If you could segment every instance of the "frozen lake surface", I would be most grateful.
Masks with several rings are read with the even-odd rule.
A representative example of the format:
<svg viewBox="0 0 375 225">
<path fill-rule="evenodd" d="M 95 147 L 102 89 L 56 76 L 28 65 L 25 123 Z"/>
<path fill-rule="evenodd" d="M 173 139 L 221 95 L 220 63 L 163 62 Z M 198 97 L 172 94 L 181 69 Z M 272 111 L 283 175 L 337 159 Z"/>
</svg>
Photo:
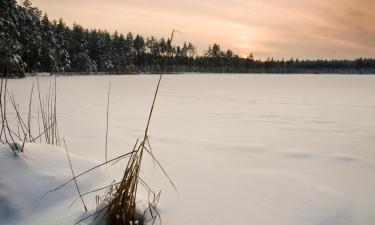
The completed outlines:
<svg viewBox="0 0 375 225">
<path fill-rule="evenodd" d="M 163 191 L 160 206 L 163 225 L 177 224 L 184 225 L 198 224 L 207 225 L 245 224 L 284 225 L 374 225 L 375 218 L 375 76 L 326 75 L 168 75 L 163 77 L 149 132 L 154 153 L 162 163 L 178 189 L 178 195 L 151 162 L 145 163 L 144 177 L 154 189 Z M 60 133 L 67 141 L 71 153 L 86 159 L 100 162 L 104 160 L 107 90 L 111 80 L 111 90 L 109 119 L 109 156 L 114 157 L 130 151 L 136 139 L 142 137 L 158 77 L 154 75 L 129 76 L 57 76 L 57 107 Z M 13 89 L 18 103 L 27 105 L 32 84 L 36 78 L 9 81 L 9 88 Z M 38 77 L 42 89 L 46 90 L 50 81 L 50 77 Z M 119 176 L 122 171 L 118 171 L 114 176 Z"/>
</svg>

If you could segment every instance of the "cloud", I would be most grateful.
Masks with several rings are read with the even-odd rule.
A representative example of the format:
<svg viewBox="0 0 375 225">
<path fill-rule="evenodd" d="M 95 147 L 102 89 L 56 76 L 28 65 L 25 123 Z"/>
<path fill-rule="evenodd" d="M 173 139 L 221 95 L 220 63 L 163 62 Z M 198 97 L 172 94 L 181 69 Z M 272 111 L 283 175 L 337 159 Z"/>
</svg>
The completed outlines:
<svg viewBox="0 0 375 225">
<path fill-rule="evenodd" d="M 68 24 L 76 22 L 90 28 L 100 28 L 112 31 L 117 30 L 124 33 L 129 31 L 146 35 L 169 36 L 172 29 L 182 30 L 184 34 L 176 36 L 176 43 L 190 41 L 197 45 L 200 52 L 214 42 L 220 43 L 224 49 L 229 48 L 241 55 L 246 55 L 252 52 L 258 57 L 265 58 L 269 57 L 282 58 L 298 57 L 303 58 L 336 58 L 375 57 L 375 0 L 332 0 L 328 1 L 322 0 L 223 0 L 219 1 L 213 0 L 155 0 L 51 0 L 47 1 L 39 0 L 34 0 L 35 5 L 48 12 L 49 16 L 53 18 L 63 17 Z"/>
</svg>

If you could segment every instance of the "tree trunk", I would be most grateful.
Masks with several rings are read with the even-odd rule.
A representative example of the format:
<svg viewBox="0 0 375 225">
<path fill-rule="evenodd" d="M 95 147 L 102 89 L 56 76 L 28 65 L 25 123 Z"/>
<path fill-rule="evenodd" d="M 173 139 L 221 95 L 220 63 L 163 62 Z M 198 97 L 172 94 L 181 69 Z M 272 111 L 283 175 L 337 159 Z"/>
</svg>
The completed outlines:
<svg viewBox="0 0 375 225">
<path fill-rule="evenodd" d="M 5 78 L 7 75 L 7 67 L 5 64 L 3 67 L 3 77 Z"/>
</svg>

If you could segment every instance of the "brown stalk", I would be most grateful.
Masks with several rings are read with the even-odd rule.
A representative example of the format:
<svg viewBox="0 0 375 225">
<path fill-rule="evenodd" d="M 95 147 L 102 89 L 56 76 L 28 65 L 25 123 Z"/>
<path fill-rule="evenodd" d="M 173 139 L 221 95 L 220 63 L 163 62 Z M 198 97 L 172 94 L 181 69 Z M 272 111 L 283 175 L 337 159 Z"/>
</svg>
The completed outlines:
<svg viewBox="0 0 375 225">
<path fill-rule="evenodd" d="M 87 213 L 87 208 L 83 199 L 82 195 L 78 186 L 78 185 L 77 181 L 75 177 L 73 168 L 70 158 L 66 144 L 65 139 L 63 139 L 64 143 L 64 145 L 66 152 L 70 167 L 71 171 L 74 181 L 76 188 L 81 200 L 85 210 Z"/>
<path fill-rule="evenodd" d="M 111 84 L 111 80 L 109 83 L 108 92 L 107 101 L 107 105 L 106 122 L 106 129 L 105 146 L 105 160 L 107 163 L 108 159 L 107 161 L 108 154 L 107 156 L 108 152 L 108 138 L 109 116 L 109 106 L 110 96 Z"/>
<path fill-rule="evenodd" d="M 107 163 L 115 161 L 119 159 L 123 159 L 127 157 L 134 152 L 128 152 L 128 153 L 121 155 L 110 160 L 107 161 L 109 162 L 105 162 L 91 168 L 81 173 L 70 179 L 61 185 L 47 192 L 47 194 L 54 191 L 58 190 L 65 186 L 71 182 L 75 179 L 94 170 L 107 164 Z"/>
<path fill-rule="evenodd" d="M 31 133 L 31 112 L 32 100 L 33 96 L 34 82 L 32 85 L 30 96 L 29 104 L 28 119 L 28 126 L 29 136 L 29 140 L 33 139 L 32 138 Z"/>
</svg>

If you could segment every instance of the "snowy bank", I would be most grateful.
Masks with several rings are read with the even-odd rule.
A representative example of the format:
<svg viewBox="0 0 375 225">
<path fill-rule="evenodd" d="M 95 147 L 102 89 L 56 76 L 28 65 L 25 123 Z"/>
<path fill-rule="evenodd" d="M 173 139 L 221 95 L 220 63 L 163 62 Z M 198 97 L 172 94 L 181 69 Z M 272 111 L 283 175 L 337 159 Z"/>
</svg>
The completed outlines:
<svg viewBox="0 0 375 225">
<path fill-rule="evenodd" d="M 156 191 L 161 189 L 160 211 L 163 225 L 189 225 L 193 224 L 212 225 L 242 224 L 273 225 L 373 225 L 375 220 L 375 76 L 276 76 L 202 76 L 188 75 L 184 76 L 164 76 L 150 129 L 151 144 L 156 155 L 178 188 L 178 195 L 153 165 L 152 160 L 145 161 L 142 175 Z M 104 160 L 107 90 L 109 80 L 112 80 L 110 106 L 108 152 L 110 158 L 129 152 L 137 138 L 142 137 L 150 103 L 157 76 L 74 76 L 58 76 L 58 118 L 61 134 L 67 141 L 74 169 L 78 173 Z M 57 192 L 43 195 L 72 177 L 64 150 L 39 144 L 27 146 L 21 159 L 15 159 L 8 147 L 2 147 L 0 157 L 0 195 L 1 202 L 0 221 L 6 225 L 39 224 L 43 225 L 72 224 L 85 213 L 79 200 L 71 208 L 67 209 L 77 195 L 73 182 Z M 103 168 L 78 180 L 82 193 L 110 183 L 116 177 L 120 177 L 123 170 Z M 9 80 L 9 87 L 14 91 L 16 100 L 28 100 L 30 86 L 36 79 Z M 39 77 L 42 90 L 48 90 L 49 77 Z M 84 196 L 88 207 L 93 210 L 95 195 Z"/>
<path fill-rule="evenodd" d="M 65 150 L 61 148 L 49 145 L 41 144 L 27 144 L 23 153 L 16 157 L 8 146 L 0 146 L 0 212 L 1 224 L 7 225 L 26 224 L 34 225 L 49 224 L 74 224 L 84 211 L 81 203 L 77 201 L 70 209 L 69 207 L 78 195 L 74 183 L 69 184 L 57 191 L 48 192 L 72 178 Z M 81 191 L 87 191 L 91 188 L 96 186 L 104 177 L 104 172 L 100 169 L 79 179 L 78 181 Z M 97 162 L 88 160 L 78 156 L 70 155 L 76 173 L 92 167 L 98 164 Z M 87 198 L 87 203 L 91 205 L 93 200 Z"/>
</svg>

